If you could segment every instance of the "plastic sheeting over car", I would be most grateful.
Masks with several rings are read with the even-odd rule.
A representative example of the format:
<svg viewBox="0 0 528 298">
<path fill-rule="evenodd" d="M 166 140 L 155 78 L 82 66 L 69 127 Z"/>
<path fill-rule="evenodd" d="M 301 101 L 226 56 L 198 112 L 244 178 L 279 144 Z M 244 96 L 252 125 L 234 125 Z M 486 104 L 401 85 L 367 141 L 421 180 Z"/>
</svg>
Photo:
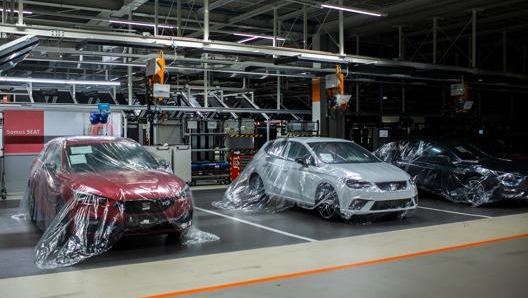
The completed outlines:
<svg viewBox="0 0 528 298">
<path fill-rule="evenodd" d="M 258 161 L 260 157 L 260 153 L 257 153 L 252 160 L 245 168 L 242 172 L 228 187 L 225 193 L 222 201 L 216 201 L 212 203 L 213 206 L 225 210 L 242 210 L 250 212 L 260 211 L 279 212 L 292 207 L 296 204 L 281 197 L 266 194 L 263 188 L 257 184 L 263 182 L 256 179 L 256 176 L 252 175 L 255 171 L 255 166 L 258 165 Z"/>
<path fill-rule="evenodd" d="M 52 268 L 71 265 L 109 250 L 121 237 L 126 235 L 168 233 L 180 236 L 183 243 L 189 244 L 219 239 L 214 235 L 203 232 L 193 227 L 193 197 L 188 185 L 164 167 L 164 163 L 159 163 L 139 144 L 128 139 L 104 137 L 71 137 L 55 139 L 47 143 L 43 151 L 32 165 L 27 190 L 21 204 L 22 212 L 29 219 L 33 220 L 44 233 L 36 247 L 36 263 L 39 268 Z"/>
<path fill-rule="evenodd" d="M 417 192 L 414 184 L 405 172 L 387 163 L 383 162 L 355 143 L 346 140 L 329 138 L 312 137 L 310 138 L 294 138 L 280 139 L 268 142 L 261 148 L 239 176 L 228 188 L 222 201 L 214 202 L 213 206 L 224 209 L 236 209 L 249 211 L 258 210 L 280 211 L 295 205 L 309 209 L 315 209 L 322 218 L 329 219 L 340 217 L 348 219 L 355 215 L 396 213 L 403 216 L 410 215 L 417 205 Z"/>
<path fill-rule="evenodd" d="M 521 164 L 502 159 L 496 158 L 487 154 L 475 146 L 466 142 L 453 140 L 440 141 L 420 140 L 400 141 L 388 143 L 377 149 L 374 153 L 383 160 L 393 163 L 409 173 L 420 188 L 435 193 L 455 202 L 464 202 L 476 206 L 500 200 L 528 200 L 528 168 Z"/>
</svg>

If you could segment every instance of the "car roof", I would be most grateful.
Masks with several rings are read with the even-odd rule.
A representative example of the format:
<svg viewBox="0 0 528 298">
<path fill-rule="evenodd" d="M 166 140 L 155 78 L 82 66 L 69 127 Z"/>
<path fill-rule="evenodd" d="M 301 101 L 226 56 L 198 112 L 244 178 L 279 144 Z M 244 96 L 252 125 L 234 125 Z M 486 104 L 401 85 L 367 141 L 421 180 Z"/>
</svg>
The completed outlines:
<svg viewBox="0 0 528 298">
<path fill-rule="evenodd" d="M 473 144 L 470 139 L 466 139 L 459 137 L 448 137 L 441 136 L 437 137 L 412 137 L 414 138 L 396 140 L 396 142 L 401 143 L 405 142 L 412 143 L 418 142 L 420 141 L 434 144 L 438 144 L 446 146 L 454 146 L 468 144 Z"/>
<path fill-rule="evenodd" d="M 50 142 L 57 142 L 69 145 L 93 144 L 104 143 L 121 142 L 125 141 L 126 142 L 136 142 L 127 138 L 108 136 L 67 136 L 65 137 L 59 137 L 51 140 Z"/>
<path fill-rule="evenodd" d="M 325 142 L 352 142 L 352 141 L 344 139 L 327 137 L 287 137 L 289 138 L 284 138 L 283 141 L 291 140 L 292 141 L 296 141 L 304 143 L 308 143 Z"/>
</svg>

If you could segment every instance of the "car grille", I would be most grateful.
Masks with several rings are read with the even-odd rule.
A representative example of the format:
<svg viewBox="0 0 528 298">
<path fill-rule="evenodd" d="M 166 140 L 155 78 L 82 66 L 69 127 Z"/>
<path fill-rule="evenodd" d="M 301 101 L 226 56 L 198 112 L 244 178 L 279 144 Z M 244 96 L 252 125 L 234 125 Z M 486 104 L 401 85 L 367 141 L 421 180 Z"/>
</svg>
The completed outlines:
<svg viewBox="0 0 528 298">
<path fill-rule="evenodd" d="M 412 199 L 401 199 L 399 200 L 376 201 L 372 206 L 371 210 L 380 210 L 395 209 L 404 208 L 412 206 Z"/>
<path fill-rule="evenodd" d="M 375 184 L 379 187 L 378 188 L 384 191 L 397 191 L 406 190 L 407 188 L 407 182 L 405 181 L 394 181 L 390 182 L 383 182 L 377 183 Z"/>
<path fill-rule="evenodd" d="M 161 198 L 163 199 L 140 200 L 126 201 L 124 205 L 124 212 L 129 214 L 144 213 L 151 213 L 162 212 L 166 210 L 171 207 L 174 203 L 174 199 L 170 198 Z"/>
</svg>

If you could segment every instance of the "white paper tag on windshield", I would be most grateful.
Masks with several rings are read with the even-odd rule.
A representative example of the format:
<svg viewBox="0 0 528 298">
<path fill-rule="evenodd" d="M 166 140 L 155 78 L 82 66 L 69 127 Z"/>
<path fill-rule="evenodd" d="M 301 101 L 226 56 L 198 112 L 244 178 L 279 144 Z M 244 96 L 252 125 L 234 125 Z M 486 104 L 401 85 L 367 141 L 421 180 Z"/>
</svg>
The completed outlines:
<svg viewBox="0 0 528 298">
<path fill-rule="evenodd" d="M 91 154 L 92 152 L 92 146 L 78 146 L 74 147 L 71 147 L 71 154 Z"/>
<path fill-rule="evenodd" d="M 75 155 L 70 155 L 70 162 L 72 165 L 79 164 L 85 164 L 87 163 L 86 156 L 83 154 L 77 154 Z"/>
</svg>

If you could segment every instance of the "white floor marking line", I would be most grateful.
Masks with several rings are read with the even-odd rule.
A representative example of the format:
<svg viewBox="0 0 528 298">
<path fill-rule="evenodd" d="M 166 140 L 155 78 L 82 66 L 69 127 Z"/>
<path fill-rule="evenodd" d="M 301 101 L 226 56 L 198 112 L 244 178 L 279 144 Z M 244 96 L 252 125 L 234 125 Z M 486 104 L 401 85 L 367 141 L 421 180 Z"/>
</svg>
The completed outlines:
<svg viewBox="0 0 528 298">
<path fill-rule="evenodd" d="M 421 206 L 418 206 L 418 208 L 423 209 L 429 210 L 442 212 L 456 214 L 468 216 L 483 218 L 494 218 L 491 216 L 482 215 L 476 214 L 466 213 L 453 211 L 441 209 L 434 208 Z"/>
<path fill-rule="evenodd" d="M 211 214 L 219 216 L 226 218 L 243 223 L 257 227 L 263 229 L 284 235 L 295 238 L 311 242 L 317 242 L 318 240 L 290 233 L 276 229 L 265 226 L 255 223 L 227 215 L 213 211 L 197 207 L 194 207 L 194 209 Z"/>
</svg>

